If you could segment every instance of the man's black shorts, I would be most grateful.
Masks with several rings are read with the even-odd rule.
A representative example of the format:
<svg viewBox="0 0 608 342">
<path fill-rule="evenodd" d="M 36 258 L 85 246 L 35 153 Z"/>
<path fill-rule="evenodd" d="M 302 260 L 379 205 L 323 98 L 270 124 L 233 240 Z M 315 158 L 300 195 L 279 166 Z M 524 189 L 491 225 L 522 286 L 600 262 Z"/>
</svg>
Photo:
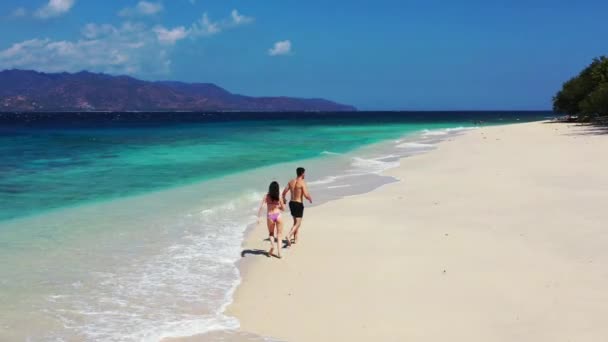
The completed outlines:
<svg viewBox="0 0 608 342">
<path fill-rule="evenodd" d="M 291 213 L 291 215 L 295 218 L 301 218 L 303 217 L 304 207 L 303 203 L 292 201 L 289 202 L 289 206 Z"/>
</svg>

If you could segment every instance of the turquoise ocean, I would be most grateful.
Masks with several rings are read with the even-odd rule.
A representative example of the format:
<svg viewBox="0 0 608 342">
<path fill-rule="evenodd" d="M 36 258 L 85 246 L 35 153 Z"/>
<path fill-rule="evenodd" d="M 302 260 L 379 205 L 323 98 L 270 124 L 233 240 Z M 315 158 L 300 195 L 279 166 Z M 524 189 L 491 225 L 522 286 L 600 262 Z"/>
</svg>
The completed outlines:
<svg viewBox="0 0 608 342">
<path fill-rule="evenodd" d="M 360 112 L 346 113 L 0 113 L 0 273 L 0 341 L 157 341 L 165 337 L 210 333 L 225 340 L 263 340 L 267 338 L 237 333 L 238 319 L 223 314 L 241 277 L 235 263 L 241 258 L 241 244 L 248 227 L 254 222 L 257 207 L 270 182 L 276 179 L 282 186 L 294 175 L 296 166 L 306 166 L 310 187 L 317 204 L 368 191 L 395 180 L 380 174 L 386 169 L 397 166 L 401 158 L 435 149 L 439 142 L 478 126 L 542 120 L 553 115 L 549 112 Z"/>
</svg>

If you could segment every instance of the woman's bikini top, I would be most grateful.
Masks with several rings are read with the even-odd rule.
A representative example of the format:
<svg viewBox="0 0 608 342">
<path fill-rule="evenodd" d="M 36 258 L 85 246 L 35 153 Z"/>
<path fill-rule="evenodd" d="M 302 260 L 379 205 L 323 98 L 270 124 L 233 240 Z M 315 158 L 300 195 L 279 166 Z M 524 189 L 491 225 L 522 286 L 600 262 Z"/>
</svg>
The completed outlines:
<svg viewBox="0 0 608 342">
<path fill-rule="evenodd" d="M 269 196 L 267 196 L 266 201 L 267 207 L 268 205 L 268 210 L 269 212 L 275 209 L 279 208 L 280 204 L 280 200 L 278 201 L 271 200 Z M 272 210 L 271 208 L 272 205 Z"/>
</svg>

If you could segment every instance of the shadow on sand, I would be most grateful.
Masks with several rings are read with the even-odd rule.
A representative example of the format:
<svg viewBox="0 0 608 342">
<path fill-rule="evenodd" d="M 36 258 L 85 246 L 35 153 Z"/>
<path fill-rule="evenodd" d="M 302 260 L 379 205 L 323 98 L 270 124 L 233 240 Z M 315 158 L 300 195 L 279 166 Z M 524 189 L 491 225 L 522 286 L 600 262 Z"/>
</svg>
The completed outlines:
<svg viewBox="0 0 608 342">
<path fill-rule="evenodd" d="M 587 124 L 583 125 L 580 125 L 585 128 L 585 130 L 578 134 L 585 135 L 608 135 L 608 125 L 592 124 Z"/>
<path fill-rule="evenodd" d="M 569 135 L 608 135 L 608 123 L 576 123 L 556 121 L 549 122 L 545 122 L 545 124 L 570 124 L 583 129 L 577 132 L 566 134 Z"/>
<path fill-rule="evenodd" d="M 256 249 L 246 249 L 241 252 L 241 257 L 244 258 L 249 255 L 260 256 L 268 257 L 268 254 L 266 250 Z"/>
<path fill-rule="evenodd" d="M 266 250 L 258 249 L 246 249 L 241 251 L 241 257 L 244 258 L 248 256 L 261 256 L 270 257 L 270 256 Z M 285 249 L 289 247 L 289 246 L 286 239 L 282 239 L 282 245 L 281 249 Z M 272 254 L 273 257 L 278 258 L 279 258 L 276 254 Z M 269 238 L 267 238 L 263 241 L 270 242 Z"/>
</svg>

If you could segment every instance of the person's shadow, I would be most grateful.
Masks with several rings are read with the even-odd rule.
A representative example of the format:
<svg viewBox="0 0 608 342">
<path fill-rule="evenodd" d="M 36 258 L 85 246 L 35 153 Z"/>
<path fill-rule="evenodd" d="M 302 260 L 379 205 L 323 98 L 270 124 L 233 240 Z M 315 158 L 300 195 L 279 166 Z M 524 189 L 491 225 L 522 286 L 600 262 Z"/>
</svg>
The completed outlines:
<svg viewBox="0 0 608 342">
<path fill-rule="evenodd" d="M 256 249 L 246 249 L 241 252 L 241 257 L 243 258 L 249 255 L 259 256 L 263 256 L 267 257 L 268 255 L 267 251 L 266 250 Z"/>
<path fill-rule="evenodd" d="M 256 256 L 263 256 L 268 257 L 270 256 L 266 250 L 258 249 L 246 249 L 241 252 L 241 257 L 244 258 L 247 256 L 251 255 Z M 282 249 L 288 247 L 287 239 L 283 239 L 282 242 Z M 263 241 L 269 241 L 269 238 L 268 238 Z M 277 256 L 273 255 L 271 255 L 275 257 Z"/>
</svg>

